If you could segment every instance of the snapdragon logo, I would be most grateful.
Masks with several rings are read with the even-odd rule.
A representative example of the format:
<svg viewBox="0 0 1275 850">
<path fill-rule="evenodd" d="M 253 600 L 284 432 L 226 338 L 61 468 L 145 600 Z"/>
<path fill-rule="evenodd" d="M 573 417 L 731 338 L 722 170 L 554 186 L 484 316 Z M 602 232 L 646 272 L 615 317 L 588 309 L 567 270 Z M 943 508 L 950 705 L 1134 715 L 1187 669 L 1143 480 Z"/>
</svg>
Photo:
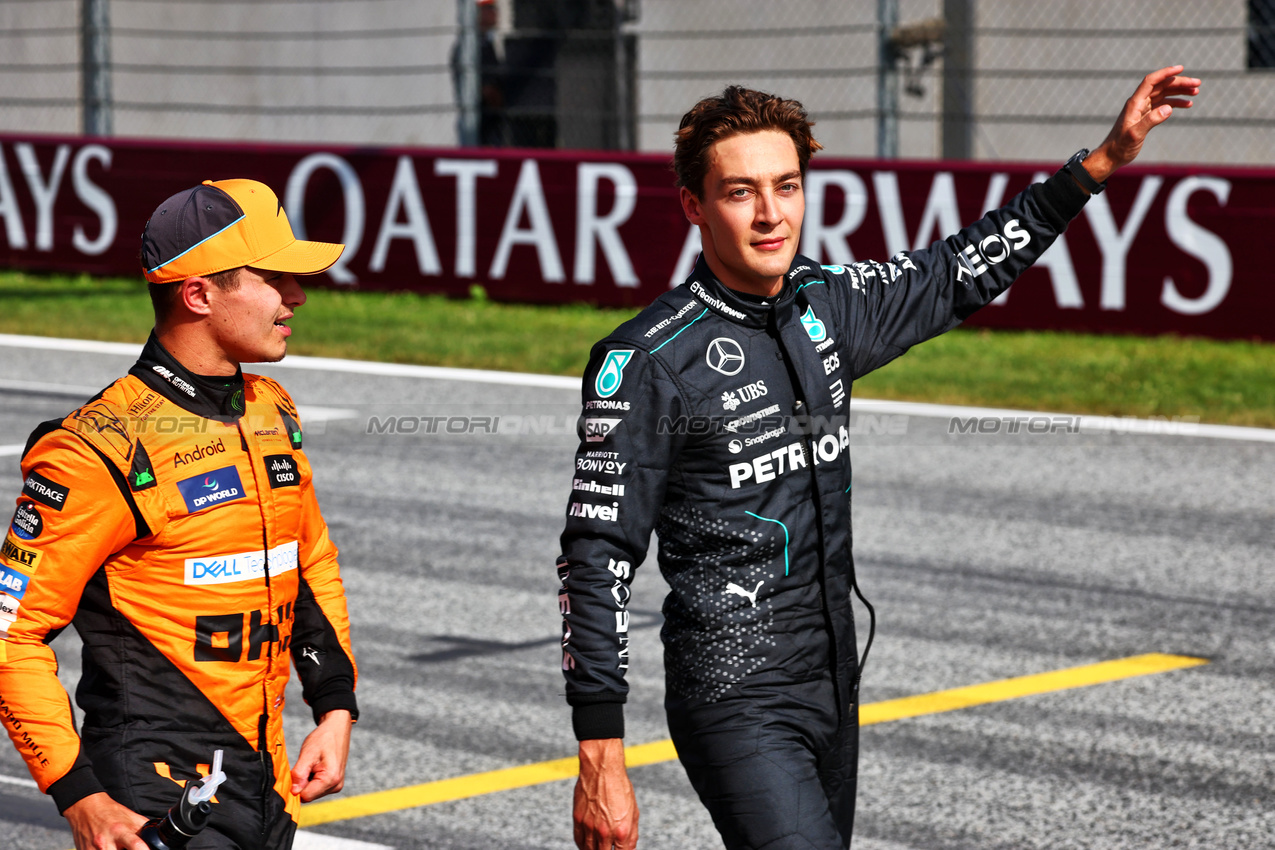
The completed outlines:
<svg viewBox="0 0 1275 850">
<path fill-rule="evenodd" d="M 192 477 L 177 482 L 177 486 L 185 501 L 189 514 L 208 508 L 245 498 L 245 492 L 237 468 L 233 466 L 218 469 L 206 474 Z"/>
</svg>

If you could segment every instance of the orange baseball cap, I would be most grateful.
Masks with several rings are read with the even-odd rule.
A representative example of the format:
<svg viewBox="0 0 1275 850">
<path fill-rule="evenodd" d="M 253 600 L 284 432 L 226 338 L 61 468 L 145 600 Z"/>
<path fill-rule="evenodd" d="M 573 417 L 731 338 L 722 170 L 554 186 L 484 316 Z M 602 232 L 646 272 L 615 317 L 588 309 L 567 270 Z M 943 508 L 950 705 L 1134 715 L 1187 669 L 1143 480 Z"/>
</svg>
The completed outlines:
<svg viewBox="0 0 1275 850">
<path fill-rule="evenodd" d="M 146 281 L 160 285 L 246 266 L 294 274 L 316 274 L 334 265 L 344 249 L 342 244 L 296 240 L 284 209 L 274 192 L 262 182 L 244 179 L 208 181 L 170 197 L 157 208 L 145 226 L 142 238 L 141 258 Z"/>
</svg>

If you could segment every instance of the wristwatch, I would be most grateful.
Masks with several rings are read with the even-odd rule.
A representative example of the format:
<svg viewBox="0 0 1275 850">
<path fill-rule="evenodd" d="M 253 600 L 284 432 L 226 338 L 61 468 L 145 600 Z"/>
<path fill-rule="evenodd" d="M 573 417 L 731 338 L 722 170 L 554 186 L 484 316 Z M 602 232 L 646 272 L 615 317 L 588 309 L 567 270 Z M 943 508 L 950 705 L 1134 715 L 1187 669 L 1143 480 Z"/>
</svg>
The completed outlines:
<svg viewBox="0 0 1275 850">
<path fill-rule="evenodd" d="M 1090 154 L 1090 149 L 1081 149 L 1068 160 L 1064 167 L 1082 188 L 1086 190 L 1090 195 L 1099 195 L 1105 188 L 1105 182 L 1101 183 L 1097 182 L 1082 165 L 1083 160 Z"/>
</svg>

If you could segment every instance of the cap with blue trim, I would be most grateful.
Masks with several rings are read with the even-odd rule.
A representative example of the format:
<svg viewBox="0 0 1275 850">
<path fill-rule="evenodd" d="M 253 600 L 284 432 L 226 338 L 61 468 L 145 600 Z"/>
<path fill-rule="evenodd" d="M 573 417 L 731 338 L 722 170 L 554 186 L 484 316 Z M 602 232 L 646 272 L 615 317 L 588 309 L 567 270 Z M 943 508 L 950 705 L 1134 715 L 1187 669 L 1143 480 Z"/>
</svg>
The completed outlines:
<svg viewBox="0 0 1275 850">
<path fill-rule="evenodd" d="M 146 281 L 160 285 L 246 266 L 294 274 L 316 274 L 334 265 L 344 249 L 342 244 L 297 240 L 276 194 L 262 182 L 244 179 L 209 181 L 176 194 L 164 201 L 149 218 L 142 236 L 141 258 Z"/>
</svg>

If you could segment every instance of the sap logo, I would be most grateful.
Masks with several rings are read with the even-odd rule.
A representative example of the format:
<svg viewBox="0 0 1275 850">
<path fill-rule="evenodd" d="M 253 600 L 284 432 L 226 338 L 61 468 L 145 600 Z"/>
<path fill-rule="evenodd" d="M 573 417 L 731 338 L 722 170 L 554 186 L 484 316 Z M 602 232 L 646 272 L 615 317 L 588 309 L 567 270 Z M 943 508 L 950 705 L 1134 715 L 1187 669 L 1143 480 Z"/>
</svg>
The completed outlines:
<svg viewBox="0 0 1275 850">
<path fill-rule="evenodd" d="M 605 441 L 609 434 L 621 424 L 623 420 L 619 418 L 586 418 L 584 424 L 586 442 L 600 442 Z"/>
<path fill-rule="evenodd" d="M 1004 225 L 1004 235 L 995 233 L 984 237 L 981 241 L 968 245 L 957 254 L 956 274 L 958 279 L 967 286 L 971 285 L 973 279 L 985 273 L 989 267 L 1005 261 L 1015 250 L 1019 250 L 1031 243 L 1031 235 L 1021 227 L 1018 219 L 1012 219 Z"/>
<path fill-rule="evenodd" d="M 569 515 L 571 516 L 589 519 L 596 519 L 608 522 L 615 522 L 618 518 L 618 501 L 609 506 L 577 502 L 572 502 L 569 509 Z"/>
</svg>

